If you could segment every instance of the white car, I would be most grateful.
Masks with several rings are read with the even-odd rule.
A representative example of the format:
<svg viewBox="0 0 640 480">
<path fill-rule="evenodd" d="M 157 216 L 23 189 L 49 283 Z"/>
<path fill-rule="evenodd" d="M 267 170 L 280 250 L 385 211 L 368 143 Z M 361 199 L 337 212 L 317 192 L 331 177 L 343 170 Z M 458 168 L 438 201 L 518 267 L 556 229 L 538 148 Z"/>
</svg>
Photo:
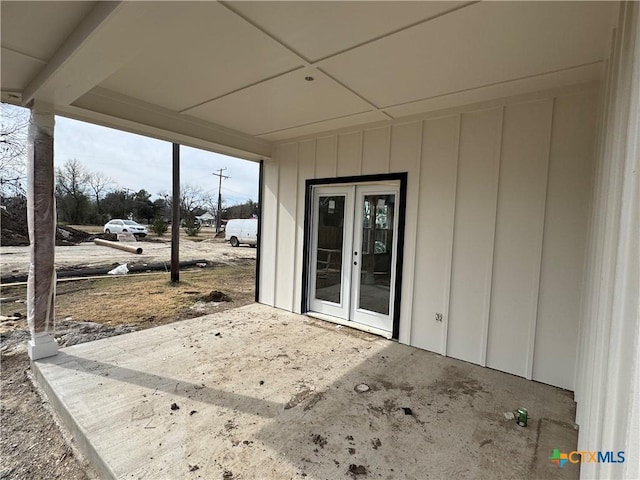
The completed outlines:
<svg viewBox="0 0 640 480">
<path fill-rule="evenodd" d="M 136 236 L 145 237 L 147 234 L 147 229 L 145 226 L 141 225 L 134 221 L 128 220 L 117 219 L 113 219 L 104 225 L 104 233 L 120 233 L 127 232 L 131 233 Z"/>
</svg>

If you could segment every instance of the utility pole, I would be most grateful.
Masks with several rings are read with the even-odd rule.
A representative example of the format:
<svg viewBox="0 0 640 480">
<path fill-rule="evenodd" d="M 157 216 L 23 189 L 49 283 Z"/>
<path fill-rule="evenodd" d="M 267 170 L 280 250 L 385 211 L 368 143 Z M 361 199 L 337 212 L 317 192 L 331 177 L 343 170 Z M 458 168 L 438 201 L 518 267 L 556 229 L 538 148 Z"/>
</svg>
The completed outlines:
<svg viewBox="0 0 640 480">
<path fill-rule="evenodd" d="M 219 182 L 218 203 L 216 215 L 216 233 L 220 233 L 221 221 L 221 207 L 222 203 L 221 188 L 222 179 L 224 178 L 226 179 L 231 178 L 222 174 L 223 171 L 226 170 L 226 167 L 218 170 L 218 173 L 211 174 L 219 177 Z"/>
</svg>

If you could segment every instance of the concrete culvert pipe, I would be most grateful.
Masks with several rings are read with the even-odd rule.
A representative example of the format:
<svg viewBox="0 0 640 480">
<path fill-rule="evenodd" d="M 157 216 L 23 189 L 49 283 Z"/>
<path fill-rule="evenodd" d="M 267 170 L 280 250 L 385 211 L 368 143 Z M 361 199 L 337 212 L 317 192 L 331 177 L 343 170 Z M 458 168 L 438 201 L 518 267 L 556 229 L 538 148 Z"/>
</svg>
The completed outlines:
<svg viewBox="0 0 640 480">
<path fill-rule="evenodd" d="M 118 249 L 132 253 L 139 254 L 143 254 L 143 248 L 139 247 L 128 245 L 121 243 L 115 242 L 99 239 L 95 239 L 94 242 L 95 244 L 109 247 Z"/>
</svg>

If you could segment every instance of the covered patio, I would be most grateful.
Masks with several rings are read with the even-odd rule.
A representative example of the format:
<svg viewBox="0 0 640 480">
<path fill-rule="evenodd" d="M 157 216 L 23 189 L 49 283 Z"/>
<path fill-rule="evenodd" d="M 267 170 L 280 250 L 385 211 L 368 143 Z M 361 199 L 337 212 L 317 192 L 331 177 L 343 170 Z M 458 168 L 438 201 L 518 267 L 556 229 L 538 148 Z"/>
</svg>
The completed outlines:
<svg viewBox="0 0 640 480">
<path fill-rule="evenodd" d="M 575 478 L 579 475 L 579 466 L 570 464 L 561 469 L 547 459 L 552 449 L 568 452 L 576 448 L 577 434 L 573 420 L 575 409 L 570 392 L 388 341 L 372 335 L 257 304 L 218 314 L 63 349 L 56 356 L 34 363 L 36 375 L 79 446 L 104 478 L 350 478 Z M 503 415 L 522 405 L 530 410 L 529 425 L 524 429 Z M 357 386 L 368 385 L 369 391 L 359 392 Z"/>
<path fill-rule="evenodd" d="M 552 450 L 575 448 L 575 439 L 546 441 L 548 429 L 563 432 L 576 421 L 582 478 L 640 478 L 640 181 L 640 2 L 16 2 L 4 1 L 2 7 L 2 101 L 32 108 L 28 167 L 31 256 L 29 287 L 30 356 L 44 385 L 105 475 L 163 477 L 234 475 L 235 464 L 245 477 L 310 475 L 319 478 L 366 471 L 381 477 L 546 477 L 551 472 L 537 470 L 540 460 L 556 474 L 572 471 L 547 462 Z M 179 195 L 179 144 L 260 162 L 260 198 L 255 305 L 218 326 L 209 318 L 60 351 L 55 341 L 55 280 L 53 242 L 55 224 L 53 141 L 56 114 L 173 142 L 174 199 Z M 532 410 L 532 427 L 520 430 L 502 415 L 520 405 Z M 336 297 L 321 298 L 323 268 L 335 270 Z M 383 306 L 360 301 L 378 278 Z M 339 323 L 398 340 L 398 345 L 363 333 L 353 336 Z M 357 395 L 355 385 L 369 383 L 371 391 Z M 327 319 L 335 324 L 322 324 L 297 314 Z M 363 242 L 366 229 L 383 233 Z M 329 250 L 340 262 L 318 256 Z M 559 396 L 564 408 L 550 409 Z M 572 397 L 549 385 L 575 392 Z M 254 462 L 260 447 L 264 462 Z"/>
</svg>

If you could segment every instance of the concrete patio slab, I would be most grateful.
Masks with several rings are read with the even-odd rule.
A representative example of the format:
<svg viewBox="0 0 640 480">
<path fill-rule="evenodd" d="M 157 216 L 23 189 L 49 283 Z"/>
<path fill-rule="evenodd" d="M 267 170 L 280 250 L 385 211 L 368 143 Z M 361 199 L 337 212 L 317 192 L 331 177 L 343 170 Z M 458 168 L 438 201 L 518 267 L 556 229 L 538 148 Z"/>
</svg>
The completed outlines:
<svg viewBox="0 0 640 480">
<path fill-rule="evenodd" d="M 166 479 L 201 478 L 247 479 L 408 478 L 578 478 L 579 465 L 566 464 L 562 469 L 548 460 L 553 448 L 566 452 L 576 449 L 573 393 L 399 344 L 347 328 L 256 304 L 230 311 L 62 349 L 56 357 L 34 362 L 36 376 L 77 443 L 104 478 Z M 529 426 L 521 428 L 503 414 L 522 406 L 530 410 Z M 358 392 L 360 384 L 368 385 L 369 391 Z"/>
</svg>

